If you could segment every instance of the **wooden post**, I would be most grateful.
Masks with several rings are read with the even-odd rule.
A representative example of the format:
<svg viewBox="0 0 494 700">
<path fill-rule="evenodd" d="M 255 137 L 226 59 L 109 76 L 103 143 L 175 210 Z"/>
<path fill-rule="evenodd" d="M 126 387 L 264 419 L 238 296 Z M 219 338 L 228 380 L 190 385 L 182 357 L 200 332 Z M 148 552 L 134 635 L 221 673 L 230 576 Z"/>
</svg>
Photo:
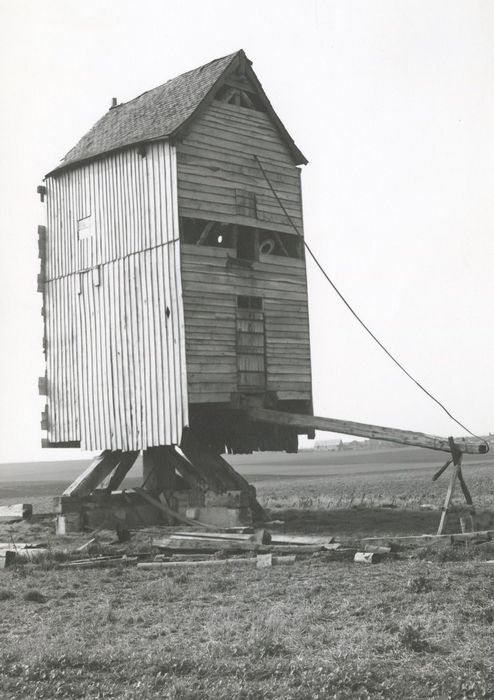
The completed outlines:
<svg viewBox="0 0 494 700">
<path fill-rule="evenodd" d="M 442 535 L 444 530 L 448 511 L 458 476 L 461 471 L 462 453 L 455 444 L 453 438 L 449 436 L 448 440 L 453 460 L 453 470 L 451 477 L 442 511 L 440 522 L 437 533 L 437 535 Z"/>
<path fill-rule="evenodd" d="M 176 486 L 176 477 L 175 466 L 169 458 L 166 447 L 152 447 L 143 451 L 143 483 L 148 490 L 158 493 L 168 489 L 174 489 Z"/>
</svg>

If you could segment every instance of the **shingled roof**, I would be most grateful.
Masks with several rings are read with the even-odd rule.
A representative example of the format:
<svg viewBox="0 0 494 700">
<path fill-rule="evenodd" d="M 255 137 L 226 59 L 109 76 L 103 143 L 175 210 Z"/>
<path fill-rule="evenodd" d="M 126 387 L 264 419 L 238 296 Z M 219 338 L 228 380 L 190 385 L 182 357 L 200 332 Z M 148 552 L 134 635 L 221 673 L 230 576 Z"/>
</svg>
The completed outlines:
<svg viewBox="0 0 494 700">
<path fill-rule="evenodd" d="M 306 159 L 296 146 L 276 114 L 256 77 L 244 52 L 241 50 L 227 56 L 214 60 L 207 64 L 178 76 L 158 87 L 144 93 L 130 101 L 111 108 L 66 155 L 58 166 L 49 175 L 78 162 L 92 159 L 105 153 L 123 148 L 135 144 L 172 136 L 178 133 L 213 92 L 222 77 L 243 60 L 247 62 L 251 76 L 257 85 L 261 98 L 299 163 L 307 163 Z"/>
</svg>

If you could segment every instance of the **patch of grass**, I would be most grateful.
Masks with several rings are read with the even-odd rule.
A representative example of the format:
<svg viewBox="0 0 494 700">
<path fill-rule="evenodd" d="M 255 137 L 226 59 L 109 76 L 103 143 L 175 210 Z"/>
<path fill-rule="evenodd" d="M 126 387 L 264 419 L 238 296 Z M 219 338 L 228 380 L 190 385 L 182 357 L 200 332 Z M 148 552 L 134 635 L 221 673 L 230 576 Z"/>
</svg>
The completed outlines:
<svg viewBox="0 0 494 700">
<path fill-rule="evenodd" d="M 12 590 L 3 588 L 1 589 L 0 590 L 0 601 L 6 601 L 15 598 L 15 594 Z"/>
<path fill-rule="evenodd" d="M 401 645 L 405 648 L 414 652 L 424 652 L 430 650 L 430 645 L 420 624 L 415 624 L 408 622 L 399 628 L 398 639 Z"/>
<path fill-rule="evenodd" d="M 23 599 L 28 602 L 44 603 L 49 599 L 37 589 L 31 589 L 27 591 L 23 594 Z"/>
<path fill-rule="evenodd" d="M 425 593 L 429 592 L 433 590 L 433 584 L 431 578 L 424 574 L 419 574 L 411 577 L 407 582 L 407 590 L 413 593 Z"/>
<path fill-rule="evenodd" d="M 416 559 L 408 558 L 418 551 L 407 547 L 399 553 L 405 558 L 366 567 L 347 561 L 316 559 L 261 571 L 247 568 L 220 573 L 204 569 L 162 571 L 127 568 L 120 573 L 102 569 L 77 570 L 58 566 L 32 564 L 0 572 L 4 589 L 15 595 L 3 601 L 4 623 L 0 622 L 0 685 L 4 696 L 16 700 L 32 697 L 53 700 L 59 697 L 119 700 L 153 699 L 208 700 L 308 700 L 312 698 L 414 700 L 449 698 L 453 700 L 494 697 L 494 660 L 491 653 L 494 630 L 494 581 L 491 567 L 476 560 L 492 554 L 477 547 L 424 547 Z M 415 489 L 408 474 L 401 474 L 402 480 L 387 475 L 281 481 L 260 491 L 282 502 L 305 502 L 306 511 L 276 509 L 272 517 L 286 521 L 282 528 L 286 532 L 349 536 L 435 532 L 439 513 L 400 508 L 411 493 L 411 505 L 432 498 L 424 479 Z M 50 593 L 50 606 L 19 605 L 26 590 Z M 151 534 L 134 535 L 132 547 L 150 547 Z M 324 506 L 317 498 L 326 494 L 335 500 L 336 510 Z M 101 544 L 91 554 L 115 553 L 115 547 Z M 64 547 L 81 545 L 84 538 L 63 540 Z M 451 515 L 450 529 L 459 530 L 458 512 Z M 489 481 L 484 481 L 482 491 L 489 492 Z M 444 482 L 436 491 L 444 497 Z"/>
</svg>

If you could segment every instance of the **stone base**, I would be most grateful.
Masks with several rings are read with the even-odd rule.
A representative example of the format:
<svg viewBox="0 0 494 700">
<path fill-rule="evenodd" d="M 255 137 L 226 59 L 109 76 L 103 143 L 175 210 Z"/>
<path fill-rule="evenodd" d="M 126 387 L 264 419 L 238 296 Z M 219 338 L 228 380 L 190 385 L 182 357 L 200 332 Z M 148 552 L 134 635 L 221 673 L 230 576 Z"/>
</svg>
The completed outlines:
<svg viewBox="0 0 494 700">
<path fill-rule="evenodd" d="M 94 491 L 91 495 L 82 497 L 70 496 L 63 496 L 55 498 L 55 513 L 65 516 L 64 526 L 66 533 L 98 528 L 107 529 L 136 529 L 149 526 L 178 524 L 176 520 L 158 508 L 145 502 L 139 494 L 133 491 L 116 491 L 111 493 L 103 489 Z M 250 494 L 245 491 L 231 491 L 223 493 L 187 489 L 180 491 L 165 491 L 164 494 L 170 509 L 185 517 L 221 528 L 252 524 L 253 519 L 250 504 Z M 152 491 L 148 493 L 156 498 Z"/>
</svg>

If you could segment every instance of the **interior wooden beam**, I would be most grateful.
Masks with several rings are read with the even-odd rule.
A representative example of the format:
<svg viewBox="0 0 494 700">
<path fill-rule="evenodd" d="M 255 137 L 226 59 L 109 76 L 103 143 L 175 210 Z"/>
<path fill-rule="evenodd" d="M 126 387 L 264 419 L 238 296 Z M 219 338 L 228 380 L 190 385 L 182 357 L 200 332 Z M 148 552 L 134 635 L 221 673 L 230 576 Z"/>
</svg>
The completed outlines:
<svg viewBox="0 0 494 700">
<path fill-rule="evenodd" d="M 204 227 L 201 233 L 199 238 L 196 243 L 196 245 L 203 245 L 207 239 L 207 238 L 209 234 L 216 222 L 214 221 L 209 221 Z"/>
</svg>

